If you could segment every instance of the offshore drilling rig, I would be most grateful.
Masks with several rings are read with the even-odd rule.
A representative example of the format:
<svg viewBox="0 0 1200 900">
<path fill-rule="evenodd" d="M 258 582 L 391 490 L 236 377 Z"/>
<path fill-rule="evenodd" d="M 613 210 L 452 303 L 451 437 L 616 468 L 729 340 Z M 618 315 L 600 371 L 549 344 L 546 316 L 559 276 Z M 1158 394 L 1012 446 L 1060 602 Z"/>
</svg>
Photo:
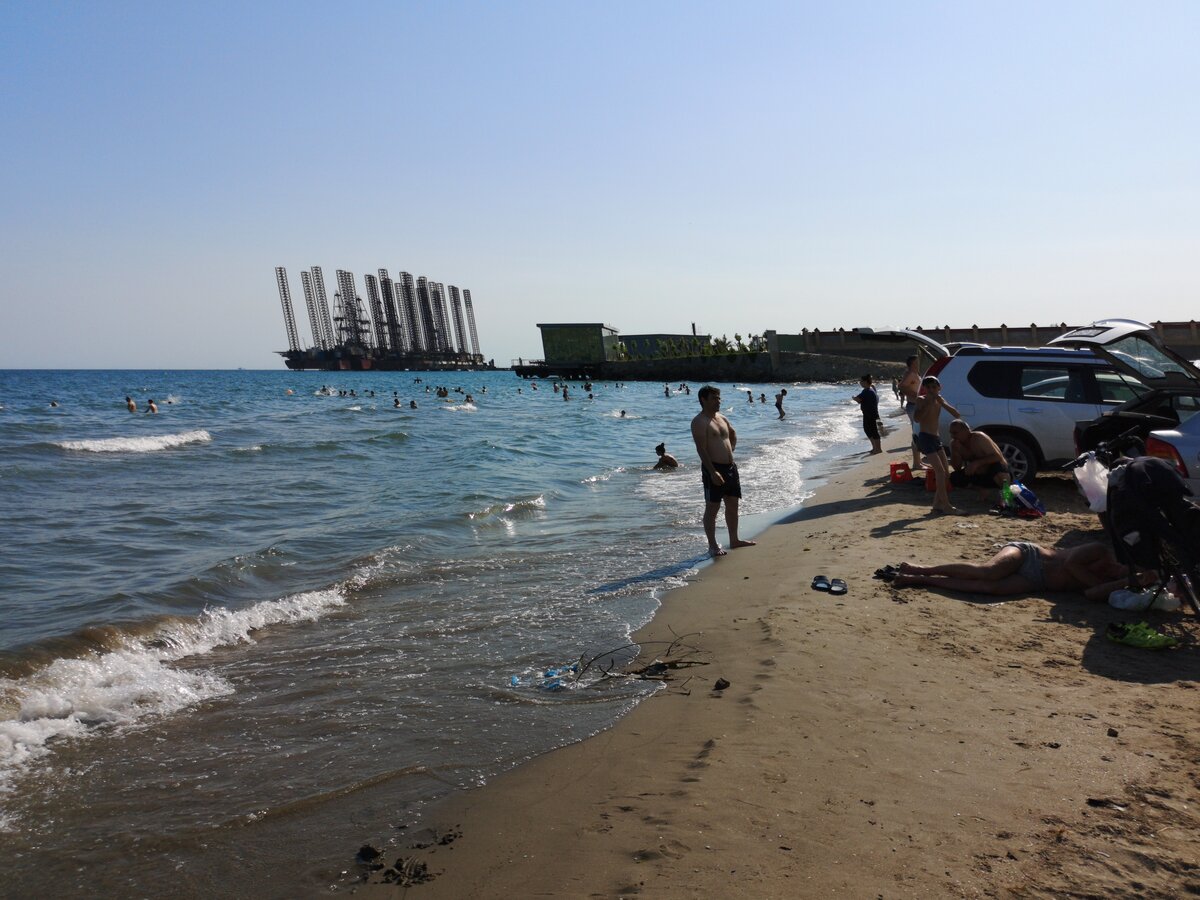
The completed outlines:
<svg viewBox="0 0 1200 900">
<path fill-rule="evenodd" d="M 494 362 L 485 363 L 480 349 L 470 291 L 429 281 L 424 275 L 415 279 L 407 272 L 400 272 L 394 282 L 384 268 L 365 276 L 367 305 L 358 294 L 354 274 L 338 269 L 332 316 L 321 267 L 300 272 L 313 343 L 307 348 L 301 347 L 286 268 L 276 267 L 277 282 L 290 349 L 279 352 L 289 369 L 344 370 L 430 370 L 494 368 Z"/>
</svg>

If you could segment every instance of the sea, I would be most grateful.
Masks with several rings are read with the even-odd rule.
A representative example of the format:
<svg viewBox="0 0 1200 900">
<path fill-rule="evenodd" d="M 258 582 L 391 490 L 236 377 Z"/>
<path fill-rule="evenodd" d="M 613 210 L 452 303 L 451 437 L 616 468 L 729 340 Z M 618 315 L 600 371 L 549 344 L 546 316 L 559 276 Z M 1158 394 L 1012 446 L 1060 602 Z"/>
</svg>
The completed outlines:
<svg viewBox="0 0 1200 900">
<path fill-rule="evenodd" d="M 426 826 L 430 804 L 539 755 L 604 730 L 656 688 L 653 681 L 602 677 L 632 658 L 631 634 L 653 616 L 665 592 L 682 587 L 706 565 L 700 472 L 689 430 L 700 384 L 569 382 L 567 399 L 548 381 L 525 381 L 508 372 L 71 371 L 0 371 L 0 871 L 0 896 L 290 897 L 342 891 L 362 874 L 354 855 L 367 842 L 390 852 Z M 721 384 L 722 410 L 736 428 L 745 537 L 798 510 L 820 482 L 869 450 L 849 384 Z M 682 462 L 674 472 L 653 470 L 659 441 Z M 787 388 L 782 421 L 772 398 Z"/>
</svg>

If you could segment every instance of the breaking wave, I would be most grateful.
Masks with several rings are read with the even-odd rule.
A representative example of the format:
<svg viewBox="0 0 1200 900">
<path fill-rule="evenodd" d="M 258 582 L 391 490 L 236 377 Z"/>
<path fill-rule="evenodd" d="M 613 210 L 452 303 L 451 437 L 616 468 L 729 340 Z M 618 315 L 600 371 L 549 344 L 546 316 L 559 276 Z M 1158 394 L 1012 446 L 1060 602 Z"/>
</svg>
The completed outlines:
<svg viewBox="0 0 1200 900">
<path fill-rule="evenodd" d="M 211 434 L 205 430 L 196 430 L 174 434 L 156 435 L 136 437 L 122 437 L 86 440 L 55 442 L 54 445 L 64 450 L 103 453 L 143 453 L 164 450 L 192 443 L 205 443 L 213 441 Z"/>
<path fill-rule="evenodd" d="M 112 648 L 74 658 L 59 658 L 34 672 L 19 678 L 0 678 L 0 794 L 10 789 L 14 771 L 48 752 L 52 740 L 87 735 L 98 727 L 126 725 L 152 715 L 170 714 L 203 701 L 232 693 L 235 688 L 214 672 L 184 670 L 171 665 L 185 658 L 202 655 L 222 646 L 254 642 L 253 632 L 269 626 L 314 621 L 347 602 L 339 589 L 299 593 L 239 610 L 209 609 L 193 620 L 172 619 L 141 637 L 126 633 Z"/>
</svg>

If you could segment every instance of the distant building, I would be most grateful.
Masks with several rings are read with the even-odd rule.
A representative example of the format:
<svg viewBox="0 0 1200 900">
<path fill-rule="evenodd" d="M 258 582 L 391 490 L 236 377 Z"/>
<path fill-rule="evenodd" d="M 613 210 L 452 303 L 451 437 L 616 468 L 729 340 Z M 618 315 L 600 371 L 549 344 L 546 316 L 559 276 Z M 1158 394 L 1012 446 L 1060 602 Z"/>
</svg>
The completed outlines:
<svg viewBox="0 0 1200 900">
<path fill-rule="evenodd" d="M 541 332 L 545 363 L 549 366 L 570 366 L 580 364 L 591 364 L 615 361 L 621 358 L 621 341 L 617 329 L 601 323 L 560 323 L 544 324 L 537 325 Z"/>
</svg>

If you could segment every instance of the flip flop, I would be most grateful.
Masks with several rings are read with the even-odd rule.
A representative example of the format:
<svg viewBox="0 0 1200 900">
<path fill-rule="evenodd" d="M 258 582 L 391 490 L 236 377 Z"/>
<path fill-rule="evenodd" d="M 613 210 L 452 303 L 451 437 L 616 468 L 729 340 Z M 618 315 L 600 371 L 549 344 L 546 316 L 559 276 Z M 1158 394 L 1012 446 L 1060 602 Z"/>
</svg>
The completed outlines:
<svg viewBox="0 0 1200 900">
<path fill-rule="evenodd" d="M 1161 649 L 1173 647 L 1178 643 L 1174 638 L 1160 633 L 1145 622 L 1139 622 L 1135 624 L 1114 623 L 1108 627 L 1106 634 L 1109 640 L 1135 647 L 1146 649 Z"/>
<path fill-rule="evenodd" d="M 843 595 L 847 593 L 848 589 L 847 583 L 842 578 L 833 578 L 828 589 L 831 595 Z"/>
<path fill-rule="evenodd" d="M 812 589 L 819 591 L 825 591 L 827 592 L 831 590 L 831 584 L 826 575 L 818 575 L 813 580 L 811 584 Z"/>
</svg>

